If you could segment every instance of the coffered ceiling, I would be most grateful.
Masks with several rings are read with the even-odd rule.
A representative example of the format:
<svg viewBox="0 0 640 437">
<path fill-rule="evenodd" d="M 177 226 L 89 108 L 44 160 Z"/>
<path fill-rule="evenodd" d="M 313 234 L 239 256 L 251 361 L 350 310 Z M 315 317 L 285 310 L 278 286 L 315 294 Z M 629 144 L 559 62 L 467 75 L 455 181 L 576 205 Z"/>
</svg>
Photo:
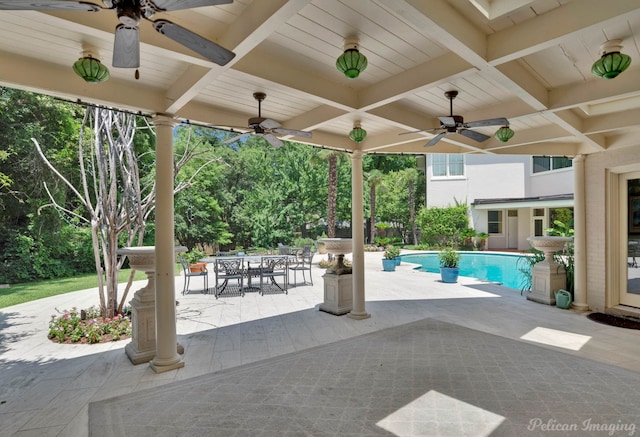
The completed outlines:
<svg viewBox="0 0 640 437">
<path fill-rule="evenodd" d="M 0 84 L 149 114 L 166 113 L 190 122 L 240 131 L 258 111 L 253 92 L 267 93 L 261 115 L 281 122 L 283 128 L 312 131 L 312 139 L 289 137 L 293 140 L 336 149 L 399 153 L 476 153 L 573 155 L 640 145 L 640 3 L 634 0 L 235 0 L 232 4 L 161 13 L 154 17 L 169 19 L 235 52 L 235 59 L 221 67 L 156 32 L 147 20 L 140 23 L 141 59 L 138 80 L 134 70 L 111 67 L 114 28 L 118 23 L 115 11 L 76 12 L 0 11 Z M 447 135 L 433 147 L 423 147 L 435 133 L 398 134 L 440 126 L 437 117 L 449 115 L 449 103 L 443 92 L 458 89 L 459 95 L 453 102 L 454 111 L 468 121 L 506 116 L 516 136 L 504 144 L 492 136 L 498 126 L 475 129 L 492 137 L 481 144 L 458 134 Z M 591 64 L 600 57 L 600 45 L 610 39 L 622 39 L 623 52 L 633 57 L 629 70 L 609 81 L 591 75 Z M 70 69 L 86 46 L 94 47 L 111 73 L 110 81 L 88 85 Z M 357 79 L 348 79 L 335 68 L 335 61 L 342 54 L 345 37 L 358 36 L 361 51 L 368 59 L 368 67 Z M 354 143 L 347 136 L 356 121 L 369 133 L 363 143 Z"/>
</svg>

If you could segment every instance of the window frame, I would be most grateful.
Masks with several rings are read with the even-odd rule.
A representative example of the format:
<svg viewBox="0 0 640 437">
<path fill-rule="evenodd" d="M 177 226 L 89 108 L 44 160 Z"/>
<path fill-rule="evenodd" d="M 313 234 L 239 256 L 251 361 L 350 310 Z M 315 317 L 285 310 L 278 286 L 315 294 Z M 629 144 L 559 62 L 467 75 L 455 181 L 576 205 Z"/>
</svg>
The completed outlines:
<svg viewBox="0 0 640 437">
<path fill-rule="evenodd" d="M 569 157 L 563 156 L 553 156 L 539 155 L 535 155 L 531 157 L 531 173 L 534 175 L 549 173 L 551 172 L 569 169 L 573 168 L 573 159 Z M 540 159 L 542 158 L 548 160 L 548 169 L 536 171 L 536 159 Z M 561 159 L 565 160 L 570 164 L 565 166 L 560 167 L 556 167 L 557 163 Z"/>
<path fill-rule="evenodd" d="M 429 154 L 431 155 L 431 175 L 432 179 L 436 179 L 440 180 L 445 179 L 466 179 L 466 160 L 464 154 L 436 153 L 433 154 Z M 436 163 L 435 160 L 436 156 L 440 157 L 444 157 L 444 164 L 439 161 L 437 165 L 440 166 L 444 165 L 445 173 L 444 175 L 440 174 L 437 175 L 435 171 L 436 167 Z M 452 174 L 451 170 L 452 166 L 457 166 L 460 165 L 461 170 L 461 174 Z M 461 162 L 451 162 L 450 157 L 454 156 L 461 159 Z"/>
<path fill-rule="evenodd" d="M 487 210 L 487 234 L 497 236 L 500 235 L 504 235 L 504 210 L 498 209 L 494 210 Z M 491 232 L 491 224 L 498 224 L 499 232 Z M 492 211 L 498 213 L 498 220 L 491 220 L 491 215 Z"/>
</svg>

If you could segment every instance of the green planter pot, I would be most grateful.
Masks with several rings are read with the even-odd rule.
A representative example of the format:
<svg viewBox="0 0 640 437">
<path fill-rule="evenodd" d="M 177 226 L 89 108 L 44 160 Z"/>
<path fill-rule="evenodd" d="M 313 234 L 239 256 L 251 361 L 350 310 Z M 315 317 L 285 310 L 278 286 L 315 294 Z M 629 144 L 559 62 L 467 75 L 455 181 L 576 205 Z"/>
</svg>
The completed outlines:
<svg viewBox="0 0 640 437">
<path fill-rule="evenodd" d="M 383 267 L 383 271 L 395 271 L 396 264 L 396 260 L 394 259 L 383 259 L 382 262 Z"/>
</svg>

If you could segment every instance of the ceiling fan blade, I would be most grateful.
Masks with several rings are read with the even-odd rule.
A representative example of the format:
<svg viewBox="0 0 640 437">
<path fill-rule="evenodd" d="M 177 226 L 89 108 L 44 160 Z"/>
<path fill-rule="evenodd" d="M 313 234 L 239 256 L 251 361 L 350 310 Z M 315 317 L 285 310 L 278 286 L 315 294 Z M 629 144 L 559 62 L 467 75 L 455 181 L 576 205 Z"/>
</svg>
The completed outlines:
<svg viewBox="0 0 640 437">
<path fill-rule="evenodd" d="M 443 133 L 438 134 L 427 143 L 426 142 L 425 147 L 429 147 L 434 145 L 442 139 L 446 134 L 446 132 L 441 132 Z"/>
<path fill-rule="evenodd" d="M 119 24 L 116 28 L 114 38 L 114 49 L 112 63 L 113 67 L 120 68 L 139 68 L 140 64 L 139 37 L 139 31 L 137 27 L 126 26 L 123 24 Z"/>
<path fill-rule="evenodd" d="M 101 7 L 92 3 L 79 1 L 51 0 L 34 0 L 28 1 L 14 0 L 12 1 L 0 1 L 0 10 L 59 10 L 78 11 L 97 12 L 101 10 Z"/>
<path fill-rule="evenodd" d="M 311 132 L 296 130 L 280 128 L 273 128 L 272 131 L 279 134 L 296 136 L 300 137 L 309 138 L 313 137 Z"/>
<path fill-rule="evenodd" d="M 271 134 L 264 134 L 263 136 L 267 142 L 269 142 L 272 146 L 277 148 L 283 146 L 283 142 L 278 138 Z"/>
<path fill-rule="evenodd" d="M 272 119 L 266 119 L 262 120 L 259 124 L 260 127 L 264 129 L 272 129 L 277 128 L 281 126 L 281 124 L 276 121 Z"/>
<path fill-rule="evenodd" d="M 460 134 L 474 140 L 478 142 L 482 142 L 490 138 L 490 137 L 482 133 L 467 129 L 461 129 L 457 131 Z"/>
<path fill-rule="evenodd" d="M 456 122 L 453 116 L 439 116 L 438 118 L 441 122 L 443 126 L 450 127 L 454 127 L 456 126 Z"/>
<path fill-rule="evenodd" d="M 398 135 L 403 135 L 419 133 L 424 132 L 431 132 L 441 129 L 439 128 L 426 128 L 428 129 L 423 129 L 419 130 L 404 132 L 399 133 Z"/>
<path fill-rule="evenodd" d="M 252 134 L 252 132 L 246 132 L 228 139 L 222 142 L 224 144 L 229 144 L 234 142 L 242 138 Z"/>
<path fill-rule="evenodd" d="M 504 118 L 498 118 L 482 120 L 475 121 L 464 123 L 464 126 L 470 128 L 474 127 L 493 126 L 505 126 L 509 124 L 508 119 Z"/>
<path fill-rule="evenodd" d="M 233 2 L 233 0 L 155 0 L 149 1 L 148 2 L 153 4 L 157 9 L 164 11 L 171 11 L 184 9 L 188 9 L 207 6 L 212 6 L 224 4 L 229 4 Z"/>
<path fill-rule="evenodd" d="M 235 57 L 234 53 L 219 45 L 202 37 L 199 35 L 183 27 L 166 20 L 158 20 L 153 22 L 153 27 L 160 33 L 196 52 L 213 62 L 221 66 L 226 64 Z"/>
</svg>

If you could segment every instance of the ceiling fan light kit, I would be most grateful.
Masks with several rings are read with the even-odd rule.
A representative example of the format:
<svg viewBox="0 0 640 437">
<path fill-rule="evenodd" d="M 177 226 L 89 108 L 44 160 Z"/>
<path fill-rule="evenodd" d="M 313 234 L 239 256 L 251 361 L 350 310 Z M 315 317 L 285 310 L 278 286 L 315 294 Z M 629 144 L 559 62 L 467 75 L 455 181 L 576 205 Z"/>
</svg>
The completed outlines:
<svg viewBox="0 0 640 437">
<path fill-rule="evenodd" d="M 503 142 L 506 142 L 510 140 L 515 134 L 515 132 L 508 126 L 503 126 L 495 133 L 495 137 L 499 140 Z"/>
<path fill-rule="evenodd" d="M 229 144 L 253 133 L 262 137 L 270 144 L 274 147 L 281 147 L 284 143 L 273 134 L 287 135 L 308 138 L 312 137 L 311 132 L 282 128 L 280 123 L 271 119 L 262 117 L 261 110 L 262 101 L 266 99 L 266 93 L 262 92 L 256 92 L 252 95 L 258 102 L 258 116 L 248 119 L 248 128 L 253 130 L 253 132 L 247 132 L 233 137 L 223 141 L 223 144 Z M 239 129 L 246 129 L 245 126 Z"/>
<path fill-rule="evenodd" d="M 350 37 L 345 40 L 344 50 L 343 54 L 339 56 L 336 62 L 336 66 L 339 71 L 343 73 L 346 77 L 351 79 L 356 78 L 365 70 L 368 64 L 366 56 L 359 52 L 359 40 L 355 37 Z"/>
<path fill-rule="evenodd" d="M 139 24 L 142 19 L 150 21 L 156 31 L 219 65 L 224 65 L 234 58 L 235 54 L 223 47 L 185 28 L 167 20 L 152 20 L 151 17 L 156 13 L 233 3 L 233 0 L 103 0 L 105 8 L 92 3 L 80 0 L 46 0 L 32 1 L 0 0 L 0 10 L 76 11 L 98 12 L 104 9 L 115 9 L 119 22 L 114 33 L 114 49 L 112 66 L 116 68 L 138 68 L 140 60 L 139 47 Z"/>
<path fill-rule="evenodd" d="M 354 124 L 354 128 L 350 131 L 349 136 L 349 138 L 353 141 L 357 143 L 361 143 L 365 138 L 367 134 L 366 130 L 362 129 L 359 122 Z"/>
<path fill-rule="evenodd" d="M 475 130 L 471 128 L 491 126 L 505 126 L 508 128 L 509 123 L 507 119 L 503 117 L 497 118 L 480 120 L 469 122 L 465 122 L 462 116 L 453 114 L 453 101 L 458 95 L 458 90 L 451 90 L 444 93 L 445 97 L 450 100 L 450 112 L 449 116 L 441 116 L 437 117 L 440 122 L 440 127 L 432 129 L 424 129 L 416 131 L 404 132 L 399 135 L 423 132 L 435 132 L 440 131 L 429 142 L 425 144 L 426 148 L 434 145 L 440 141 L 446 134 L 459 134 L 478 142 L 483 142 L 491 137 Z"/>
<path fill-rule="evenodd" d="M 601 58 L 596 61 L 592 66 L 592 73 L 597 76 L 607 79 L 612 79 L 616 77 L 627 69 L 631 62 L 631 58 L 628 55 L 621 53 L 621 40 L 617 39 L 608 41 L 601 45 Z"/>
<path fill-rule="evenodd" d="M 83 52 L 83 56 L 74 63 L 72 67 L 75 73 L 88 83 L 98 83 L 106 81 L 110 78 L 110 74 L 108 68 L 98 59 L 88 52 Z"/>
</svg>

